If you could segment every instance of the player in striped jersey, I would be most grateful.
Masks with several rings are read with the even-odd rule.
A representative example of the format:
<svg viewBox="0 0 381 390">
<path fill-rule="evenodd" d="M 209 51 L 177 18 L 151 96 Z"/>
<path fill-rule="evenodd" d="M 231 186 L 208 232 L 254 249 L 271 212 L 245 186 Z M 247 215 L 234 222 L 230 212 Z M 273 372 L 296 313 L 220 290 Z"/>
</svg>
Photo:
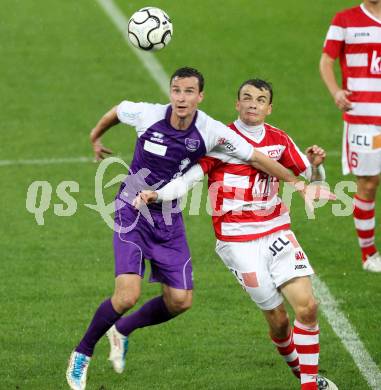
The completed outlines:
<svg viewBox="0 0 381 390">
<path fill-rule="evenodd" d="M 352 173 L 356 176 L 358 188 L 354 198 L 354 222 L 362 254 L 363 269 L 373 272 L 381 272 L 381 258 L 375 245 L 375 201 L 380 179 L 381 165 L 381 0 L 365 0 L 361 5 L 337 13 L 333 19 L 327 35 L 320 63 L 320 69 L 321 75 L 338 108 L 343 111 L 344 127 L 342 162 L 344 174 Z M 338 85 L 334 71 L 334 62 L 339 58 L 342 76 L 342 88 Z"/>
<path fill-rule="evenodd" d="M 293 372 L 300 380 L 302 390 L 317 389 L 338 389 L 335 385 L 326 378 L 318 377 L 319 341 L 319 331 L 317 315 L 317 303 L 312 291 L 310 276 L 313 272 L 307 257 L 290 229 L 290 217 L 287 209 L 278 195 L 279 181 L 250 166 L 243 161 L 223 154 L 212 152 L 203 158 L 182 177 L 177 178 L 156 192 L 144 191 L 135 201 L 137 208 L 142 202 L 167 201 L 180 197 L 207 173 L 209 177 L 209 194 L 213 211 L 213 223 L 217 240 L 216 251 L 228 268 L 262 311 L 269 325 L 271 339 Z M 253 146 L 290 169 L 297 175 L 301 174 L 313 181 L 324 179 L 324 171 L 321 165 L 325 157 L 325 151 L 315 145 L 307 149 L 307 157 L 302 153 L 286 133 L 264 122 L 272 110 L 272 86 L 263 80 L 253 79 L 243 83 L 238 92 L 237 109 L 240 117 L 229 126 L 239 135 Z M 284 295 L 295 311 L 294 327 L 291 327 L 286 309 L 283 303 Z"/>
</svg>

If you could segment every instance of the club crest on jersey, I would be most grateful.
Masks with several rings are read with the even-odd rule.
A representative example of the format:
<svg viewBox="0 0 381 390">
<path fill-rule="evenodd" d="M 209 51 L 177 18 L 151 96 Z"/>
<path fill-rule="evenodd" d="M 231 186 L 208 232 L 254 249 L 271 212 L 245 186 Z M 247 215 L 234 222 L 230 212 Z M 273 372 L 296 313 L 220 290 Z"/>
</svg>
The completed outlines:
<svg viewBox="0 0 381 390">
<path fill-rule="evenodd" d="M 199 148 L 200 144 L 200 140 L 197 139 L 187 138 L 185 140 L 185 146 L 188 151 L 193 152 L 194 152 Z"/>
</svg>

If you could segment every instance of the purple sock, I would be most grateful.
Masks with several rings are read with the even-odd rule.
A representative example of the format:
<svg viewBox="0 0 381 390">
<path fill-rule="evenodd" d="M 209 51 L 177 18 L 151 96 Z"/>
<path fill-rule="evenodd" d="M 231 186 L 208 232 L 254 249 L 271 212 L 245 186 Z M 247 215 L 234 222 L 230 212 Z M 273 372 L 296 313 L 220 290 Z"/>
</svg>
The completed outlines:
<svg viewBox="0 0 381 390">
<path fill-rule="evenodd" d="M 83 338 L 78 345 L 75 350 L 80 353 L 82 353 L 90 357 L 92 356 L 94 349 L 96 344 L 99 340 L 107 331 L 121 316 L 121 314 L 117 313 L 112 306 L 111 299 L 107 299 L 99 306 Z"/>
<path fill-rule="evenodd" d="M 154 298 L 143 305 L 140 309 L 129 315 L 125 317 L 118 320 L 115 325 L 118 331 L 123 335 L 127 336 L 133 331 L 138 328 L 154 325 L 165 322 L 175 317 L 170 314 L 165 304 L 162 296 Z"/>
</svg>

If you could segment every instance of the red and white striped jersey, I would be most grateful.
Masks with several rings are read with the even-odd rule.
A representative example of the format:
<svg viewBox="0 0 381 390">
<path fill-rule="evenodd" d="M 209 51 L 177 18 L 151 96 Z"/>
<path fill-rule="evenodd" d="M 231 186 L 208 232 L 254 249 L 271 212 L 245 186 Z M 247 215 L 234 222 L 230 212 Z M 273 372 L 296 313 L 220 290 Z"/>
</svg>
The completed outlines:
<svg viewBox="0 0 381 390">
<path fill-rule="evenodd" d="M 278 195 L 279 183 L 277 179 L 257 170 L 249 164 L 220 152 L 212 152 L 198 161 L 204 173 L 208 175 L 209 196 L 212 208 L 212 218 L 216 236 L 219 240 L 228 241 L 246 241 L 256 239 L 282 229 L 288 229 L 290 225 L 290 218 L 288 210 Z M 298 148 L 287 134 L 281 130 L 264 123 L 263 132 L 259 140 L 254 141 L 246 131 L 236 122 L 228 126 L 232 129 L 258 150 L 273 159 L 277 160 L 284 166 L 292 170 L 296 176 L 302 173 L 310 166 L 307 158 Z"/>
<path fill-rule="evenodd" d="M 344 120 L 350 123 L 381 125 L 381 21 L 374 16 L 362 5 L 345 10 L 336 14 L 328 31 L 323 51 L 335 60 L 339 56 L 342 73 L 343 88 L 352 91 L 350 99 L 353 103 L 353 109 L 343 114 Z"/>
</svg>

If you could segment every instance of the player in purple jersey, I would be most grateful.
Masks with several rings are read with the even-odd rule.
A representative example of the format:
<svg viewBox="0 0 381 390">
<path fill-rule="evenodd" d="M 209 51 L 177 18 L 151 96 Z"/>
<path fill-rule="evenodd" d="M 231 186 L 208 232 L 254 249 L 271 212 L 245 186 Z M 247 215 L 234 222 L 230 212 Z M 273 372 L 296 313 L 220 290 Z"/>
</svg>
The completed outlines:
<svg viewBox="0 0 381 390">
<path fill-rule="evenodd" d="M 105 114 L 91 132 L 91 139 L 96 159 L 101 161 L 110 151 L 101 144 L 100 138 L 108 129 L 121 122 L 136 128 L 138 137 L 129 175 L 121 187 L 116 199 L 114 242 L 115 266 L 115 290 L 112 298 L 104 301 L 98 308 L 84 336 L 71 355 L 66 376 L 72 390 L 83 390 L 86 386 L 87 369 L 96 344 L 107 331 L 111 347 L 110 359 L 116 372 L 120 373 L 124 370 L 128 341 L 127 336 L 136 329 L 161 323 L 170 320 L 191 307 L 192 299 L 192 265 L 181 213 L 174 213 L 168 223 L 161 205 L 149 205 L 150 219 L 138 218 L 138 212 L 131 204 L 136 192 L 151 186 L 161 187 L 184 173 L 201 157 L 211 150 L 221 150 L 244 161 L 248 161 L 257 168 L 281 180 L 296 184 L 299 180 L 284 167 L 257 151 L 235 132 L 198 109 L 203 97 L 204 78 L 197 70 L 190 68 L 181 68 L 172 75 L 170 83 L 170 104 L 164 105 L 124 101 Z M 144 259 L 151 260 L 151 280 L 162 283 L 162 294 L 145 303 L 140 309 L 124 318 L 120 317 L 135 305 L 140 296 L 141 282 L 145 269 Z M 129 180 L 145 168 L 149 173 L 140 189 L 136 182 L 131 185 Z M 302 194 L 309 203 L 308 192 L 302 190 Z M 137 222 L 133 229 L 126 228 Z"/>
</svg>

